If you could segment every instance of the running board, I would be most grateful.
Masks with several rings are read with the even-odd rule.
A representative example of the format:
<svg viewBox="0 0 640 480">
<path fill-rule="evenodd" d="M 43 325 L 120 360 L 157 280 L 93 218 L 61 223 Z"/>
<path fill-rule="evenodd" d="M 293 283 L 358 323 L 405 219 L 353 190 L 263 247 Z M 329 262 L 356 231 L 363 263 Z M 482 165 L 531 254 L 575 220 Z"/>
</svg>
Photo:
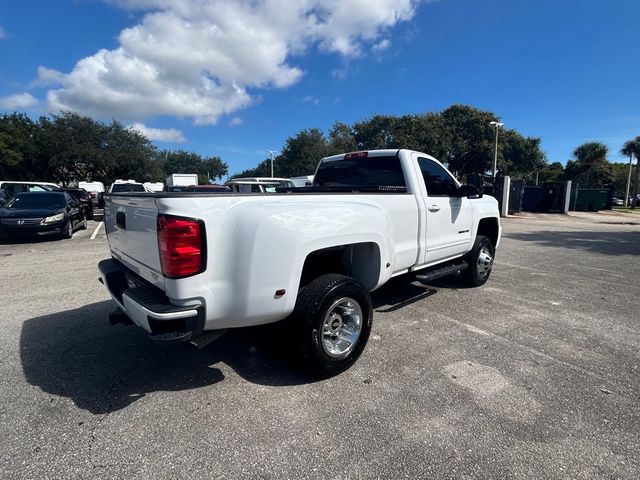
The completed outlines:
<svg viewBox="0 0 640 480">
<path fill-rule="evenodd" d="M 462 262 L 452 265 L 441 267 L 422 274 L 416 274 L 415 279 L 423 283 L 427 283 L 436 279 L 455 273 L 459 272 L 469 267 L 467 261 L 462 261 Z"/>
</svg>

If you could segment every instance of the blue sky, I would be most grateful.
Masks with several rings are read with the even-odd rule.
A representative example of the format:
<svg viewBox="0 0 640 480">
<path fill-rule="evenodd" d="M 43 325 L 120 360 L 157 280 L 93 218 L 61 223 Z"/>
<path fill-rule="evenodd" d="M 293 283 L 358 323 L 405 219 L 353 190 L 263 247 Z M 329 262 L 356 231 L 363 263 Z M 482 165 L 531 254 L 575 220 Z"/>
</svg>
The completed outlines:
<svg viewBox="0 0 640 480">
<path fill-rule="evenodd" d="M 335 120 L 351 123 L 378 113 L 398 115 L 440 110 L 454 103 L 465 103 L 496 112 L 508 127 L 541 139 L 549 160 L 566 162 L 575 146 L 594 139 L 608 144 L 612 161 L 626 160 L 617 153 L 624 141 L 640 134 L 640 1 L 588 1 L 441 0 L 433 2 L 405 0 L 327 0 L 307 0 L 314 7 L 297 13 L 285 8 L 288 0 L 268 0 L 252 7 L 252 2 L 213 0 L 209 9 L 198 0 L 160 0 L 59 0 L 55 2 L 37 0 L 0 3 L 0 100 L 1 110 L 17 109 L 35 116 L 63 107 L 101 119 L 115 118 L 169 141 L 154 141 L 160 148 L 183 148 L 224 158 L 233 173 L 255 165 L 267 156 L 265 149 L 279 150 L 287 138 L 304 128 L 318 127 L 327 131 Z M 201 72 L 204 64 L 210 74 L 204 81 Z"/>
</svg>

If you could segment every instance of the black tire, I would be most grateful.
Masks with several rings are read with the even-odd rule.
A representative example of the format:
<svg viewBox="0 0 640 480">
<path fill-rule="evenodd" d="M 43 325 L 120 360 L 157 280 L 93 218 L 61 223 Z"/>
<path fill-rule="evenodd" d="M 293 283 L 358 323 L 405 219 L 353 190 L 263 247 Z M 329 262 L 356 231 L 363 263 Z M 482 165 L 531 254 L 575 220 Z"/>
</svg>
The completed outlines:
<svg viewBox="0 0 640 480">
<path fill-rule="evenodd" d="M 71 239 L 73 235 L 73 227 L 72 220 L 69 218 L 65 229 L 62 234 L 63 238 L 67 239 Z"/>
<path fill-rule="evenodd" d="M 489 238 L 478 234 L 472 249 L 466 257 L 469 267 L 461 272 L 461 277 L 466 284 L 471 287 L 476 287 L 485 284 L 490 276 L 493 264 L 494 254 L 494 246 Z M 490 260 L 487 260 L 486 253 L 490 254 Z"/>
<path fill-rule="evenodd" d="M 80 228 L 82 230 L 86 230 L 87 228 L 87 218 L 86 213 L 83 212 L 83 219 Z"/>
<path fill-rule="evenodd" d="M 317 278 L 300 290 L 294 311 L 286 322 L 292 336 L 296 360 L 300 362 L 302 367 L 318 377 L 325 378 L 339 374 L 349 368 L 358 359 L 365 347 L 371 330 L 373 318 L 373 310 L 370 295 L 363 285 L 353 278 L 335 274 L 328 274 Z M 343 316 L 338 314 L 340 327 L 336 332 L 343 332 L 342 328 L 356 319 L 358 315 L 343 315 L 347 308 L 353 308 L 351 301 L 355 302 L 361 311 L 360 320 L 360 333 L 342 355 L 336 351 L 333 355 L 329 354 L 327 344 L 323 339 L 323 323 L 332 322 L 329 313 L 341 311 Z M 342 304 L 334 305 L 341 300 L 348 300 Z M 331 342 L 331 336 L 327 335 L 327 341 Z"/>
</svg>

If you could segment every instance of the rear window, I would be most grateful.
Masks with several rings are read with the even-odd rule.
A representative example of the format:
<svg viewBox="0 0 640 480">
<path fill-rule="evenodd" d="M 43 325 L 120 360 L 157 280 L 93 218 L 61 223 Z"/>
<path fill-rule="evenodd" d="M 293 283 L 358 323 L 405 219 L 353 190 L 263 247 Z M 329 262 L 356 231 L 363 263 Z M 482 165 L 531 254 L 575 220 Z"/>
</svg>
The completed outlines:
<svg viewBox="0 0 640 480">
<path fill-rule="evenodd" d="M 377 156 L 373 157 L 359 157 L 321 163 L 314 179 L 314 186 L 325 187 L 347 187 L 351 186 L 364 187 L 391 186 L 405 187 L 406 184 L 399 157 L 395 156 Z"/>
<path fill-rule="evenodd" d="M 129 192 L 147 192 L 142 184 L 114 184 L 112 188 L 112 193 Z"/>
</svg>

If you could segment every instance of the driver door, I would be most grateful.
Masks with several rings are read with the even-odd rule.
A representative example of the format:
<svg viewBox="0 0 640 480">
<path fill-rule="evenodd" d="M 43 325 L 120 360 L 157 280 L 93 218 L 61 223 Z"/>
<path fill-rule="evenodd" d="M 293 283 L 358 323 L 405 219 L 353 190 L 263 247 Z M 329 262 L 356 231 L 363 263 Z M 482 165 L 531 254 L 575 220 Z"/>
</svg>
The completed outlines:
<svg viewBox="0 0 640 480">
<path fill-rule="evenodd" d="M 462 255 L 470 249 L 472 220 L 472 212 L 470 200 L 465 196 L 459 196 L 459 184 L 455 179 L 439 162 L 423 157 L 418 157 L 417 161 L 423 178 L 427 194 L 425 198 L 426 206 L 426 250 L 425 263 L 431 263 Z"/>
</svg>

